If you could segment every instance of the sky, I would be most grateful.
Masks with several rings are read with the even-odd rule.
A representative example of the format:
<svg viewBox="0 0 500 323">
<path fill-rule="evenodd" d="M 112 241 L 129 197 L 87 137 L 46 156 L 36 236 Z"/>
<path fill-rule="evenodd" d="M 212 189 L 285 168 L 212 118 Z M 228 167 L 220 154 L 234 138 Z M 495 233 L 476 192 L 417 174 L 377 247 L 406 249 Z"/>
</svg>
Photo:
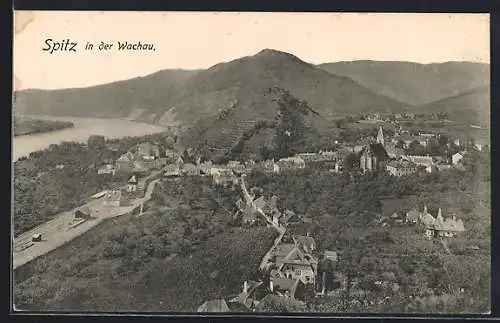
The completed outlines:
<svg viewBox="0 0 500 323">
<path fill-rule="evenodd" d="M 468 61 L 489 63 L 489 15 L 481 14 L 321 13 L 255 13 L 189 12 L 118 12 L 16 11 L 14 18 L 14 86 L 16 90 L 31 88 L 50 89 L 91 86 L 150 74 L 163 69 L 203 69 L 244 56 L 253 55 L 266 47 L 291 53 L 307 62 L 317 64 L 330 62 L 360 60 L 405 61 L 424 63 L 451 61 Z M 154 45 L 155 51 L 118 51 L 117 41 L 140 42 Z M 41 49 L 48 47 L 46 39 L 61 42 L 68 39 L 70 43 L 76 42 L 75 51 L 56 51 L 51 54 Z M 98 50 L 100 42 L 114 44 L 109 50 Z M 93 50 L 84 50 L 85 43 L 94 43 Z"/>
</svg>

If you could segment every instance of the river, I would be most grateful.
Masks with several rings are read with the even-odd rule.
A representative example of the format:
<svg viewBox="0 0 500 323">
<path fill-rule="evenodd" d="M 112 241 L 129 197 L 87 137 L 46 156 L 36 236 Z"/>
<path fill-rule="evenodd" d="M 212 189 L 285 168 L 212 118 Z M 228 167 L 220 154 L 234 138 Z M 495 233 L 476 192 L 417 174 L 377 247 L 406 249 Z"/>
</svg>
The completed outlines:
<svg viewBox="0 0 500 323">
<path fill-rule="evenodd" d="M 107 138 L 119 138 L 129 136 L 140 136 L 165 131 L 164 127 L 157 125 L 133 122 L 123 119 L 65 117 L 43 116 L 36 115 L 31 117 L 38 119 L 73 122 L 74 127 L 49 132 L 32 134 L 13 137 L 12 157 L 14 161 L 23 156 L 28 156 L 31 152 L 46 149 L 52 144 L 57 144 L 63 141 L 86 142 L 90 135 L 101 135 Z"/>
</svg>

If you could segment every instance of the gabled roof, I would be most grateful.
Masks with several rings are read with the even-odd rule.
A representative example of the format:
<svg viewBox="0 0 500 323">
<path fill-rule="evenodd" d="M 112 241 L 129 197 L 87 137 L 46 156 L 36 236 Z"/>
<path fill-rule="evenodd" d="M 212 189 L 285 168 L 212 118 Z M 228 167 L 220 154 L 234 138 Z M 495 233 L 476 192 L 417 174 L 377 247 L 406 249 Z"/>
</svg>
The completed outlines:
<svg viewBox="0 0 500 323">
<path fill-rule="evenodd" d="M 137 183 L 137 180 L 135 175 L 133 175 L 128 181 L 128 183 L 135 184 Z"/>
<path fill-rule="evenodd" d="M 122 161 L 126 162 L 133 161 L 135 159 L 133 154 L 130 152 L 128 152 L 124 154 L 119 157 L 117 161 Z"/>
<path fill-rule="evenodd" d="M 288 291 L 290 295 L 295 295 L 295 292 L 300 281 L 300 279 L 280 278 L 275 278 L 272 280 L 273 284 L 273 290 L 286 292 L 287 291 Z"/>
<path fill-rule="evenodd" d="M 254 199 L 254 204 L 257 209 L 261 209 L 262 210 L 266 207 L 267 203 L 264 197 L 262 196 L 255 200 Z"/>
<path fill-rule="evenodd" d="M 312 245 L 314 249 L 316 247 L 316 243 L 314 239 L 311 237 L 299 235 L 294 237 L 297 244 L 300 244 L 310 246 Z"/>
<path fill-rule="evenodd" d="M 286 257 L 294 248 L 296 248 L 295 244 L 278 244 L 273 252 L 277 259 Z"/>
<path fill-rule="evenodd" d="M 435 219 L 431 214 L 427 213 L 422 216 L 421 221 L 425 226 L 433 226 L 435 222 Z"/>
</svg>

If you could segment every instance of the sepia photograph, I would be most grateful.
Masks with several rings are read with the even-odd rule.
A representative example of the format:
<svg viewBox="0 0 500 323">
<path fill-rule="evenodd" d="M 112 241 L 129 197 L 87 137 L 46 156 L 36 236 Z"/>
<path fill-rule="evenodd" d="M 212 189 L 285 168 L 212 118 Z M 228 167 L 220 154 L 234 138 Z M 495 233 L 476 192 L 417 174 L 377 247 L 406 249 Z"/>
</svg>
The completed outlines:
<svg viewBox="0 0 500 323">
<path fill-rule="evenodd" d="M 12 122 L 12 302 L 15 313 L 182 313 L 313 314 L 491 314 L 491 290 L 490 14 L 404 13 L 359 13 L 40 11 L 14 11 Z"/>
</svg>

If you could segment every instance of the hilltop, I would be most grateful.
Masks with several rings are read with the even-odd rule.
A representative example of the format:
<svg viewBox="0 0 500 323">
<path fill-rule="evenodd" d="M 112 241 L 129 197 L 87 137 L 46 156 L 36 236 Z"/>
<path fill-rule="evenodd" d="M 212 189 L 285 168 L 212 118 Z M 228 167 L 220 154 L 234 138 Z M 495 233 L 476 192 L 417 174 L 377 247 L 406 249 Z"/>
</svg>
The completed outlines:
<svg viewBox="0 0 500 323">
<path fill-rule="evenodd" d="M 329 119 L 338 114 L 380 111 L 401 111 L 405 109 L 405 104 L 376 93 L 346 77 L 334 75 L 303 61 L 291 54 L 266 48 L 255 55 L 241 58 L 225 63 L 218 64 L 206 70 L 198 71 L 166 70 L 148 76 L 82 89 L 46 90 L 24 90 L 16 93 L 16 108 L 19 113 L 36 114 L 103 117 L 129 117 L 133 119 L 159 123 L 173 123 L 190 124 L 198 118 L 216 115 L 220 109 L 225 109 L 233 105 L 247 107 L 262 100 L 263 92 L 267 89 L 276 86 L 287 90 L 297 98 L 308 101 L 311 107 Z"/>
<path fill-rule="evenodd" d="M 359 60 L 361 61 L 326 63 L 317 66 L 333 74 L 347 77 L 377 93 L 411 105 L 422 105 L 449 97 L 490 84 L 490 68 L 489 64 L 466 62 L 452 62 L 424 64 L 396 61 L 379 61 Z"/>
</svg>

